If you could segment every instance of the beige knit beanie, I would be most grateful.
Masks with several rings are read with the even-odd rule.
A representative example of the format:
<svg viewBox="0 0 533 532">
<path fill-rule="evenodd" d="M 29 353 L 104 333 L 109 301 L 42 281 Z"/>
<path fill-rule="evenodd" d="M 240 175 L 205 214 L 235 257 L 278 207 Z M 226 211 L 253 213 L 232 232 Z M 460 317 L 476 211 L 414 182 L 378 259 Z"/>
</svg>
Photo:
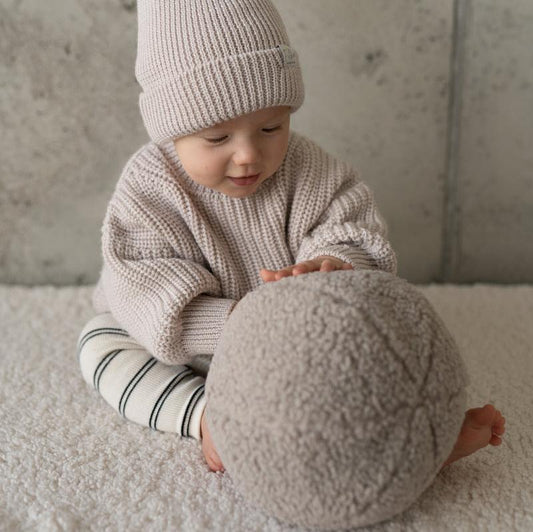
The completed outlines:
<svg viewBox="0 0 533 532">
<path fill-rule="evenodd" d="M 297 54 L 291 47 L 282 19 L 270 0 L 138 0 L 138 43 L 135 73 L 142 90 L 139 100 L 141 114 L 146 128 L 152 140 L 157 143 L 190 134 L 224 121 L 268 107 L 286 105 L 294 112 L 302 105 L 304 98 L 304 87 Z"/>
</svg>

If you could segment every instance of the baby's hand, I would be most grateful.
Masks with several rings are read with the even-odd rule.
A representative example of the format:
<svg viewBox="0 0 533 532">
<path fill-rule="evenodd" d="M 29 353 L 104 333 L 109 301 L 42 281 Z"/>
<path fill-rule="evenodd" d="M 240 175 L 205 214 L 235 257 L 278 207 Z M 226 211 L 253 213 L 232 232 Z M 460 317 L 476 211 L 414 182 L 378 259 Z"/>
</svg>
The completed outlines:
<svg viewBox="0 0 533 532">
<path fill-rule="evenodd" d="M 273 270 L 261 269 L 260 274 L 264 282 L 273 282 L 292 275 L 296 276 L 302 274 L 309 273 L 315 271 L 321 271 L 328 272 L 338 270 L 344 270 L 353 269 L 352 265 L 344 262 L 336 257 L 324 256 L 317 257 L 318 258 L 302 262 L 298 264 L 284 268 L 280 270 Z"/>
</svg>

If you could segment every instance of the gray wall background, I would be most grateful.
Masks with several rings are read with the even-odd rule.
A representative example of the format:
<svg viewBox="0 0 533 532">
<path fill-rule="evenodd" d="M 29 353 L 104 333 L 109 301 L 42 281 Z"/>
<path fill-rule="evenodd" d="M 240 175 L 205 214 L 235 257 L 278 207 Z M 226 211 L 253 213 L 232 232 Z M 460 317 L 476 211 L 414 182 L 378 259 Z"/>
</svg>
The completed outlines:
<svg viewBox="0 0 533 532">
<path fill-rule="evenodd" d="M 335 155 L 352 163 L 373 190 L 389 226 L 390 239 L 398 254 L 400 275 L 412 282 L 484 282 L 521 283 L 533 281 L 533 1 L 524 0 L 276 0 L 292 42 L 299 53 L 306 86 L 306 103 L 293 117 L 292 128 L 311 137 Z M 107 202 L 129 156 L 148 140 L 137 108 L 139 89 L 134 76 L 137 22 L 134 0 L 0 0 L 0 282 L 10 284 L 89 284 L 97 281 L 100 265 L 100 228 Z"/>
</svg>

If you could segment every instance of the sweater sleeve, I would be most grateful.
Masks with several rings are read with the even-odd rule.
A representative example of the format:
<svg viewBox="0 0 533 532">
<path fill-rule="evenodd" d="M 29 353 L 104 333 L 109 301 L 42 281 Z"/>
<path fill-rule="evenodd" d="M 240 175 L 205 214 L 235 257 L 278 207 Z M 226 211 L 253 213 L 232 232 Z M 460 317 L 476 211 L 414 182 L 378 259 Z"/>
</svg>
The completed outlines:
<svg viewBox="0 0 533 532">
<path fill-rule="evenodd" d="M 325 152 L 315 148 L 308 157 L 309 177 L 303 180 L 302 189 L 296 197 L 295 208 L 301 212 L 306 211 L 306 225 L 295 258 L 296 263 L 316 258 L 324 255 L 336 257 L 352 265 L 354 269 L 379 269 L 396 274 L 397 262 L 395 254 L 387 238 L 387 226 L 378 209 L 371 190 L 364 182 L 359 179 L 356 172 L 348 164 L 338 161 Z M 307 189 L 307 193 L 301 192 Z"/>
<path fill-rule="evenodd" d="M 209 270 L 192 234 L 179 214 L 178 206 L 172 204 L 171 194 L 164 194 L 164 184 L 145 186 L 141 179 L 120 180 L 108 207 L 102 230 L 103 267 L 99 284 L 111 313 L 127 332 L 157 359 L 166 364 L 185 364 L 198 354 L 213 354 L 224 324 L 237 301 L 221 297 L 221 284 Z"/>
</svg>

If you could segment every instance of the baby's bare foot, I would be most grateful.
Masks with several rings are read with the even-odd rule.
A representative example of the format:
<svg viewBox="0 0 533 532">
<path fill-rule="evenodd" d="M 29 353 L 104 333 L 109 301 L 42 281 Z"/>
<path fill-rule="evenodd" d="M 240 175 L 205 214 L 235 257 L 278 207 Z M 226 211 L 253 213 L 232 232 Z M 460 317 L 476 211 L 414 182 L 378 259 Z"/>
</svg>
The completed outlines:
<svg viewBox="0 0 533 532">
<path fill-rule="evenodd" d="M 495 446 L 502 444 L 501 436 L 505 433 L 505 420 L 500 411 L 495 409 L 493 405 L 488 404 L 483 407 L 471 409 L 466 412 L 462 427 L 454 448 L 452 452 L 442 467 L 471 454 L 489 444 Z"/>
<path fill-rule="evenodd" d="M 206 460 L 211 471 L 220 471 L 224 472 L 225 470 L 222 463 L 220 458 L 216 450 L 212 439 L 208 430 L 206 421 L 205 416 L 205 408 L 201 420 L 201 431 L 200 435 L 202 439 L 202 451 Z"/>
</svg>

